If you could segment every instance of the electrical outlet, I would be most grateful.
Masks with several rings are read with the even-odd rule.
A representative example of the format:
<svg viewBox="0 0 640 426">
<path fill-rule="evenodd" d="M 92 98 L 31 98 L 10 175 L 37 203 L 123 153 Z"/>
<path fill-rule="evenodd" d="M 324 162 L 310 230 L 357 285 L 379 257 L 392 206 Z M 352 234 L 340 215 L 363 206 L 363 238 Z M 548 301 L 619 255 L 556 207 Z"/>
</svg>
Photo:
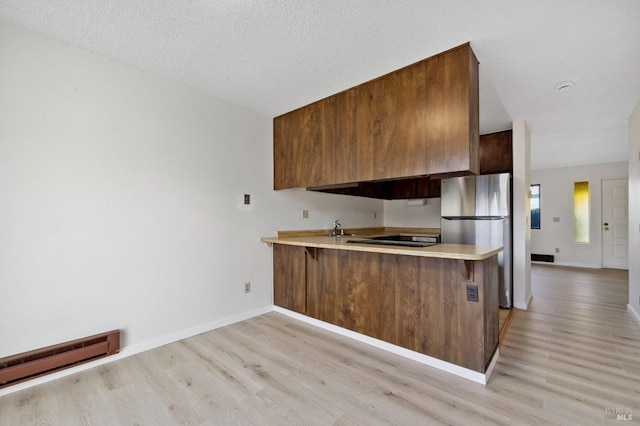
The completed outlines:
<svg viewBox="0 0 640 426">
<path fill-rule="evenodd" d="M 251 283 L 249 282 L 245 282 L 244 285 L 245 294 L 250 293 L 251 291 Z"/>
<path fill-rule="evenodd" d="M 553 222 L 560 222 L 560 218 L 558 217 L 553 217 Z"/>
<path fill-rule="evenodd" d="M 373 218 L 376 219 L 377 217 L 377 212 L 373 212 Z"/>
<path fill-rule="evenodd" d="M 309 217 L 309 211 L 307 210 L 303 210 L 302 213 L 302 218 L 304 219 L 308 219 Z"/>
<path fill-rule="evenodd" d="M 246 205 L 250 205 L 250 194 L 244 194 L 244 204 Z"/>
<path fill-rule="evenodd" d="M 560 249 L 559 248 L 555 248 L 555 253 L 559 253 L 560 251 Z"/>
<path fill-rule="evenodd" d="M 467 284 L 466 288 L 467 294 L 467 301 L 475 302 L 479 302 L 478 290 L 478 286 L 476 285 Z"/>
</svg>

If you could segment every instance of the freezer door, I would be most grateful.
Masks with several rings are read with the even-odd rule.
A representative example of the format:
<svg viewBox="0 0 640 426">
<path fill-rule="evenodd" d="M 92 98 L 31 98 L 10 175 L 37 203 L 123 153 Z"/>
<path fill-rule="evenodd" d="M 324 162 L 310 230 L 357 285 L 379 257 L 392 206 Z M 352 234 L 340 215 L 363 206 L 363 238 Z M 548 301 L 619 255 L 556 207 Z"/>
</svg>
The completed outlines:
<svg viewBox="0 0 640 426">
<path fill-rule="evenodd" d="M 507 173 L 502 174 L 484 175 L 476 177 L 476 187 L 475 191 L 476 197 L 476 216 L 510 216 L 510 198 L 511 176 Z"/>
<path fill-rule="evenodd" d="M 476 181 L 473 175 L 468 177 L 464 177 L 445 179 L 441 180 L 441 216 L 476 216 Z"/>
<path fill-rule="evenodd" d="M 447 179 L 441 180 L 441 217 L 505 217 L 510 216 L 510 209 L 511 177 L 509 173 L 491 175 L 471 176 Z"/>
</svg>

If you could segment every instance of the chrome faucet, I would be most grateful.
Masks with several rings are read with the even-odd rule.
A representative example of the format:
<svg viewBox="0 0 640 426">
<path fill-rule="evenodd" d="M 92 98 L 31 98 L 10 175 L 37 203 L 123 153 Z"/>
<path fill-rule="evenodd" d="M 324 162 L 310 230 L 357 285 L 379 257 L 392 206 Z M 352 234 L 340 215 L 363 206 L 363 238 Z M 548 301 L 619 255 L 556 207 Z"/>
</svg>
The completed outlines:
<svg viewBox="0 0 640 426">
<path fill-rule="evenodd" d="M 344 229 L 343 231 L 342 226 L 339 222 L 339 219 L 336 219 L 334 222 L 333 232 L 332 232 L 331 236 L 336 236 L 345 234 L 344 233 Z M 338 234 L 338 229 L 341 229 L 341 232 L 342 233 Z"/>
</svg>

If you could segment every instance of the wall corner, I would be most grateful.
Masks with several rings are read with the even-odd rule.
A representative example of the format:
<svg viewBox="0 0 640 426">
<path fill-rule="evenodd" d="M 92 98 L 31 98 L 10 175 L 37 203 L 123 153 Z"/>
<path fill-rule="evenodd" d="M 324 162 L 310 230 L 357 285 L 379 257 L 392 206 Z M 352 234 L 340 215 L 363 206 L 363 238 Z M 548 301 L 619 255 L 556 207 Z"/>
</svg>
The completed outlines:
<svg viewBox="0 0 640 426">
<path fill-rule="evenodd" d="M 531 286 L 531 260 L 530 201 L 529 189 L 530 185 L 530 142 L 531 136 L 526 121 L 522 119 L 513 120 L 513 284 L 514 305 L 526 310 L 532 297 Z"/>
</svg>

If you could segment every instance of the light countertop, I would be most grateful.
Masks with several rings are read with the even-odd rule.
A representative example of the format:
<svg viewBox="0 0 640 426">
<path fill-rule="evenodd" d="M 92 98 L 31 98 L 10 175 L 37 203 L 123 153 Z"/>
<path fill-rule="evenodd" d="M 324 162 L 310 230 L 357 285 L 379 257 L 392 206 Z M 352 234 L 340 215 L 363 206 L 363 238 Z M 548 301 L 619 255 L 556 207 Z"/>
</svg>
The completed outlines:
<svg viewBox="0 0 640 426">
<path fill-rule="evenodd" d="M 353 240 L 369 238 L 375 234 L 333 237 L 324 235 L 282 236 L 277 237 L 261 238 L 262 242 L 269 244 L 280 244 L 309 247 L 358 251 L 427 257 L 469 260 L 483 260 L 497 254 L 503 250 L 503 246 L 484 246 L 460 244 L 439 244 L 427 247 L 412 247 L 347 243 L 347 240 Z M 376 232 L 377 236 L 382 234 Z"/>
</svg>

